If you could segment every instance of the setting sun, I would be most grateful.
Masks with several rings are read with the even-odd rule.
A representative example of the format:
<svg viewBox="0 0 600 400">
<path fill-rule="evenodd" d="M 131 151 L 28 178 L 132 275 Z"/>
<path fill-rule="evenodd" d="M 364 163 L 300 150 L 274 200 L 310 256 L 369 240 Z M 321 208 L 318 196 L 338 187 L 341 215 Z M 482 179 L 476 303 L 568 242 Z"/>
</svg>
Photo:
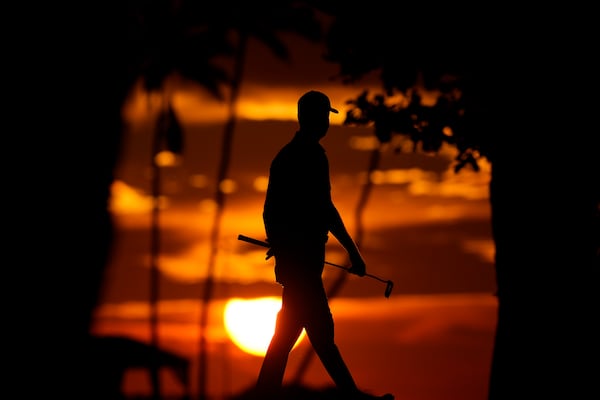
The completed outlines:
<svg viewBox="0 0 600 400">
<path fill-rule="evenodd" d="M 246 299 L 235 298 L 228 301 L 224 310 L 224 322 L 227 333 L 234 344 L 247 353 L 259 356 L 264 356 L 275 329 L 276 317 L 281 305 L 281 299 L 277 297 L 260 297 L 262 298 Z M 305 335 L 304 330 L 295 345 L 296 347 Z"/>
</svg>

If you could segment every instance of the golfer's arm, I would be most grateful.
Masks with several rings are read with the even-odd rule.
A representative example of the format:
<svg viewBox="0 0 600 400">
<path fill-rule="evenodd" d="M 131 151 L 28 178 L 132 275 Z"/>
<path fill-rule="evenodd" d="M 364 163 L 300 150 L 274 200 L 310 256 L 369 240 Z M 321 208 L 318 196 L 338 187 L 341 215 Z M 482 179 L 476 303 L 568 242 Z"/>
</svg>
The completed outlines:
<svg viewBox="0 0 600 400">
<path fill-rule="evenodd" d="M 352 238 L 347 230 L 343 221 L 336 207 L 332 203 L 331 207 L 330 224 L 330 231 L 332 234 L 346 250 L 351 256 L 360 255 L 359 250 L 356 244 Z"/>
</svg>

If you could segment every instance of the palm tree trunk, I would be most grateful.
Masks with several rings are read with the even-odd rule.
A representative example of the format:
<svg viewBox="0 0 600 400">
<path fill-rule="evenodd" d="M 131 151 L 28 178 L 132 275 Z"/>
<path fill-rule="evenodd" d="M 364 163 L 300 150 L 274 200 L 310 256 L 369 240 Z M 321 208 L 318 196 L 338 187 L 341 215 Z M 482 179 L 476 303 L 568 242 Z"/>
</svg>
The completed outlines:
<svg viewBox="0 0 600 400">
<path fill-rule="evenodd" d="M 152 195 L 151 228 L 150 257 L 150 279 L 149 298 L 150 314 L 149 318 L 150 332 L 150 343 L 153 348 L 159 349 L 158 305 L 159 297 L 159 278 L 158 259 L 160 252 L 160 212 L 159 205 L 160 187 L 161 183 L 160 178 L 160 168 L 156 162 L 156 156 L 160 150 L 160 146 L 162 139 L 162 127 L 157 124 L 154 134 L 150 160 L 152 175 L 151 191 Z M 153 399 L 157 400 L 160 399 L 160 379 L 159 372 L 160 368 L 158 359 L 153 358 L 150 367 L 150 374 Z"/>
<path fill-rule="evenodd" d="M 207 390 L 206 386 L 208 367 L 206 328 L 208 323 L 210 303 L 214 289 L 214 273 L 219 245 L 219 240 L 222 217 L 225 206 L 225 195 L 220 187 L 221 182 L 227 178 L 230 164 L 230 160 L 237 117 L 237 103 L 243 75 L 247 44 L 247 36 L 242 33 L 239 38 L 239 43 L 235 57 L 233 78 L 231 84 L 231 91 L 228 106 L 228 119 L 224 127 L 221 158 L 217 175 L 215 195 L 216 209 L 210 235 L 210 246 L 206 280 L 202 299 L 200 321 L 199 348 L 199 371 L 198 380 L 199 384 L 198 395 L 200 400 L 207 400 Z"/>
</svg>

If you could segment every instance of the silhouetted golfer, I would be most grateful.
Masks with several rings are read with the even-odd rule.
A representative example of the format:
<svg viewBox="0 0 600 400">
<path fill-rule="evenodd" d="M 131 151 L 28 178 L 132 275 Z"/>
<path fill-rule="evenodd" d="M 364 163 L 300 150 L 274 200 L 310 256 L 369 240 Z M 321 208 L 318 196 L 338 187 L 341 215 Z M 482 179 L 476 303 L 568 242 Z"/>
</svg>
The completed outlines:
<svg viewBox="0 0 600 400">
<path fill-rule="evenodd" d="M 319 91 L 308 91 L 298 100 L 298 114 L 299 128 L 292 140 L 283 147 L 272 161 L 263 214 L 264 223 L 268 241 L 271 246 L 268 254 L 275 256 L 275 278 L 282 286 L 282 306 L 278 314 L 275 332 L 263 361 L 257 382 L 257 393 L 264 399 L 276 399 L 281 388 L 289 353 L 304 328 L 311 343 L 323 365 L 346 400 L 393 399 L 393 395 L 373 396 L 359 390 L 334 341 L 334 324 L 322 278 L 325 261 L 325 247 L 330 232 L 348 252 L 351 263 L 350 272 L 363 277 L 366 272 L 365 262 L 344 224 L 332 200 L 328 159 L 324 149 L 319 142 L 326 134 L 330 126 L 329 117 L 330 112 L 339 113 L 331 105 L 328 97 Z"/>
</svg>

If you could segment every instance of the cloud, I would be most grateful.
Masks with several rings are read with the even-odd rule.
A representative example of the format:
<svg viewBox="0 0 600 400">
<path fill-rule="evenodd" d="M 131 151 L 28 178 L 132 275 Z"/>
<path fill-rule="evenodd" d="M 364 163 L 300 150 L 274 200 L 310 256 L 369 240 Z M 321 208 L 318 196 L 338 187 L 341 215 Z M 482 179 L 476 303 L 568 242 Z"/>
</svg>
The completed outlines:
<svg viewBox="0 0 600 400">
<path fill-rule="evenodd" d="M 388 321 L 388 335 L 393 337 L 394 341 L 404 344 L 431 342 L 437 342 L 441 340 L 452 340 L 452 335 L 463 335 L 466 330 L 475 333 L 480 331 L 486 332 L 494 329 L 495 320 L 490 320 L 489 315 L 495 315 L 494 311 L 497 306 L 497 300 L 495 296 L 486 293 L 464 294 L 409 295 L 392 296 L 388 299 L 333 299 L 331 303 L 336 322 L 343 323 L 360 320 L 364 324 L 374 326 L 380 324 L 384 321 Z"/>
<path fill-rule="evenodd" d="M 111 186 L 111 198 L 109 207 L 111 212 L 119 214 L 132 214 L 149 213 L 152 208 L 153 201 L 151 196 L 146 193 L 142 190 L 134 187 L 121 180 L 115 180 Z"/>
<path fill-rule="evenodd" d="M 231 252 L 223 252 L 217 259 L 213 276 L 215 280 L 246 284 L 261 281 L 273 281 L 273 267 L 270 262 L 265 261 L 265 250 L 255 250 L 243 253 Z M 160 256 L 160 271 L 173 280 L 182 283 L 193 283 L 201 281 L 207 277 L 207 268 L 206 263 L 209 258 L 210 244 L 206 241 L 196 243 L 182 252 L 170 255 Z"/>
<path fill-rule="evenodd" d="M 356 299 L 334 298 L 330 302 L 337 326 L 355 326 L 351 334 L 359 340 L 363 336 L 372 336 L 372 329 L 359 329 L 359 326 L 382 327 L 377 329 L 379 340 L 388 340 L 403 344 L 410 344 L 458 340 L 458 335 L 464 340 L 465 335 L 476 335 L 480 332 L 490 332 L 494 330 L 497 299 L 491 294 L 470 294 L 430 295 L 405 295 L 379 299 L 371 298 Z M 150 304 L 146 302 L 127 302 L 116 304 L 102 304 L 97 310 L 95 317 L 96 325 L 94 330 L 104 333 L 141 334 L 146 330 L 150 313 Z M 158 305 L 159 317 L 161 324 L 161 335 L 166 340 L 172 339 L 194 341 L 197 334 L 197 317 L 200 311 L 200 300 L 161 300 Z M 224 311 L 227 300 L 213 300 L 211 308 L 211 316 L 208 329 L 212 341 L 226 340 L 224 328 Z"/>
</svg>

